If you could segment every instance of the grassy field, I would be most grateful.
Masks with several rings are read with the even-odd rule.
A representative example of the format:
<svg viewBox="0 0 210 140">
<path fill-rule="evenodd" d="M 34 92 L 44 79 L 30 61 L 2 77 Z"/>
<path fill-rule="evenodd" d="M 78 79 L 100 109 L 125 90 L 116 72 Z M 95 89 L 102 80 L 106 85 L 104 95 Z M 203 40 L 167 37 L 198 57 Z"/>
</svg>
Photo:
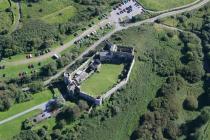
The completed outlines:
<svg viewBox="0 0 210 140">
<path fill-rule="evenodd" d="M 166 10 L 172 8 L 178 7 L 181 6 L 194 2 L 196 0 L 138 0 L 146 9 L 158 11 L 161 10 Z"/>
<path fill-rule="evenodd" d="M 59 11 L 66 7 L 70 6 L 72 2 L 68 0 L 55 0 L 51 1 L 47 0 L 44 0 L 40 1 L 36 3 L 29 3 L 33 6 L 28 6 L 30 5 L 26 3 L 28 2 L 23 2 L 22 5 L 23 15 L 25 19 L 30 18 L 28 17 L 33 18 L 41 18 L 51 14 Z"/>
<path fill-rule="evenodd" d="M 26 110 L 34 106 L 38 105 L 47 101 L 50 99 L 52 99 L 52 94 L 50 90 L 45 90 L 45 91 L 38 93 L 34 95 L 33 94 L 33 99 L 30 101 L 18 104 L 13 105 L 8 111 L 4 112 L 0 112 L 0 120 L 3 120 L 14 115 Z"/>
<path fill-rule="evenodd" d="M 42 19 L 46 22 L 50 24 L 55 24 L 64 23 L 66 22 L 72 17 L 76 14 L 76 8 L 72 6 L 68 6 L 70 7 L 65 7 L 64 9 L 60 10 L 46 16 L 42 17 Z"/>
<path fill-rule="evenodd" d="M 99 73 L 95 73 L 85 81 L 81 84 L 81 90 L 90 94 L 88 95 L 92 95 L 90 96 L 96 97 L 101 95 L 113 87 L 113 85 L 117 83 L 118 77 L 121 73 L 123 69 L 123 65 L 104 64 L 103 64 L 102 65 Z"/>
<path fill-rule="evenodd" d="M 5 69 L 1 69 L 0 72 L 0 78 L 5 79 L 13 78 L 17 78 L 19 77 L 19 73 L 25 72 L 28 74 L 26 75 L 31 75 L 31 72 L 34 71 L 39 72 L 41 67 L 46 64 L 47 64 L 52 61 L 54 61 L 50 58 L 46 59 L 41 62 L 40 61 L 41 65 L 38 65 L 38 61 L 37 63 L 29 63 L 34 65 L 34 67 L 35 68 L 31 69 L 28 68 L 29 64 L 25 64 L 16 66 L 16 65 L 5 66 Z M 5 77 L 3 77 L 3 74 L 5 74 Z M 3 65 L 4 65 L 4 63 L 0 64 Z"/>
<path fill-rule="evenodd" d="M 25 115 L 13 120 L 2 125 L 0 125 L 0 139 L 3 140 L 11 140 L 13 136 L 17 135 L 21 130 L 21 128 L 22 122 L 28 118 L 33 117 L 33 116 L 38 114 L 42 111 L 38 110 L 35 110 Z"/>
</svg>

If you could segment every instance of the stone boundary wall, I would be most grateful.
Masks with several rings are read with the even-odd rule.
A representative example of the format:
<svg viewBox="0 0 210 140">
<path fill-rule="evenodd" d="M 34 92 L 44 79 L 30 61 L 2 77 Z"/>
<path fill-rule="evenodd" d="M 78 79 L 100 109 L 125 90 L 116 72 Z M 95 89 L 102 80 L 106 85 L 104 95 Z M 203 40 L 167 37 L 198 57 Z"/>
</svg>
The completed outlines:
<svg viewBox="0 0 210 140">
<path fill-rule="evenodd" d="M 134 57 L 130 67 L 129 71 L 127 75 L 127 77 L 114 87 L 103 95 L 102 98 L 103 100 L 109 97 L 113 94 L 119 89 L 120 89 L 128 83 L 130 76 L 131 73 L 135 62 L 135 57 Z"/>
<path fill-rule="evenodd" d="M 87 64 L 93 60 L 93 57 L 92 57 L 87 60 L 79 67 L 71 73 L 71 76 L 75 74 L 80 70 L 84 68 Z"/>
<path fill-rule="evenodd" d="M 116 85 L 111 89 L 105 93 L 105 94 L 100 97 L 102 98 L 97 99 L 91 96 L 89 96 L 89 94 L 82 91 L 81 90 L 79 94 L 80 96 L 81 97 L 92 102 L 97 105 L 101 105 L 103 100 L 109 97 L 113 94 L 118 90 L 120 89 L 128 83 L 130 77 L 135 61 L 135 57 L 133 57 L 133 60 L 132 60 L 130 68 L 127 74 L 126 78 Z M 72 75 L 74 74 L 83 68 L 91 61 L 93 57 L 92 57 L 85 62 L 78 68 L 73 72 L 70 74 Z"/>
<path fill-rule="evenodd" d="M 97 99 L 93 97 L 88 95 L 88 93 L 81 91 L 80 90 L 79 96 L 87 100 L 92 102 L 97 105 L 101 105 L 102 103 L 102 98 Z"/>
</svg>

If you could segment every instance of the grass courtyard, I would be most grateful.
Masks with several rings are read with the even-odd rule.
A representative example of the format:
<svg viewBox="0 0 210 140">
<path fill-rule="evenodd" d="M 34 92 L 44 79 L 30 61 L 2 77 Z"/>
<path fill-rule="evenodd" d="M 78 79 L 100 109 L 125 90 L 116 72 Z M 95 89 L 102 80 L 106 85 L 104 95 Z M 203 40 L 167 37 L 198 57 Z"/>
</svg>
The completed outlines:
<svg viewBox="0 0 210 140">
<path fill-rule="evenodd" d="M 21 130 L 21 128 L 22 122 L 28 118 L 33 117 L 33 116 L 38 114 L 42 111 L 38 110 L 35 110 L 22 116 L 18 118 L 4 124 L 0 125 L 0 140 L 11 140 L 13 136 L 17 135 Z"/>
<path fill-rule="evenodd" d="M 161 10 L 166 10 L 168 9 L 177 7 L 185 5 L 193 2 L 197 0 L 138 0 L 144 7 L 150 10 L 158 11 Z"/>
<path fill-rule="evenodd" d="M 94 97 L 100 96 L 101 95 L 113 87 L 113 85 L 117 83 L 119 75 L 120 75 L 123 69 L 123 65 L 106 64 L 102 64 L 100 71 L 101 72 L 96 73 L 91 76 L 85 81 L 81 84 L 81 90 L 85 92 Z"/>
</svg>

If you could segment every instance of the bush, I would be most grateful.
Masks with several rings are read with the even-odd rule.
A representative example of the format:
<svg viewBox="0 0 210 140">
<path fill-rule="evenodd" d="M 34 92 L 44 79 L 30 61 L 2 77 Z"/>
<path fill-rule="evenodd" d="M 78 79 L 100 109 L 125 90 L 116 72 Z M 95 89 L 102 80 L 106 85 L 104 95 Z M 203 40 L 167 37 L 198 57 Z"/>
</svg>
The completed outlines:
<svg viewBox="0 0 210 140">
<path fill-rule="evenodd" d="M 89 108 L 89 106 L 86 101 L 82 100 L 79 100 L 78 105 L 81 110 L 88 110 Z"/>
<path fill-rule="evenodd" d="M 80 115 L 81 114 L 80 109 L 78 106 L 73 106 L 75 107 L 68 107 L 64 108 L 64 110 L 57 115 L 56 119 L 59 121 L 64 120 L 68 123 L 70 123 L 77 119 Z"/>
<path fill-rule="evenodd" d="M 197 99 L 193 96 L 188 96 L 185 100 L 183 104 L 184 108 L 188 110 L 191 110 L 192 111 L 197 109 L 198 107 L 198 103 Z"/>
<path fill-rule="evenodd" d="M 30 84 L 29 85 L 30 91 L 33 93 L 35 93 L 43 90 L 43 83 L 40 81 L 36 81 L 38 82 L 34 82 Z"/>
<path fill-rule="evenodd" d="M 195 61 L 191 61 L 187 66 L 183 67 L 183 68 L 180 72 L 180 73 L 184 79 L 191 83 L 195 83 L 201 80 L 201 79 L 204 74 L 203 68 L 201 63 Z"/>
</svg>

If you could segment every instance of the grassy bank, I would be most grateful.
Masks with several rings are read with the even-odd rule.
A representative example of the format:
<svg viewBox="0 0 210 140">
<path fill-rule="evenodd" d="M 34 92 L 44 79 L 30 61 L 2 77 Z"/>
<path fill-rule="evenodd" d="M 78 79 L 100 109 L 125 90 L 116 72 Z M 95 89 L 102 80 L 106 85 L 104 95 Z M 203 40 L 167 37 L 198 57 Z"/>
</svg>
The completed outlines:
<svg viewBox="0 0 210 140">
<path fill-rule="evenodd" d="M 153 10 L 155 11 L 166 10 L 172 8 L 178 7 L 181 6 L 194 2 L 196 0 L 181 0 L 183 1 L 177 0 L 137 0 L 147 9 Z"/>
<path fill-rule="evenodd" d="M 16 114 L 21 113 L 21 112 L 31 108 L 32 107 L 38 105 L 47 101 L 50 99 L 52 99 L 52 94 L 50 90 L 46 90 L 44 91 L 33 95 L 33 99 L 30 101 L 18 104 L 13 105 L 8 111 L 4 112 L 0 112 L 0 120 L 3 120 Z"/>
<path fill-rule="evenodd" d="M 0 139 L 3 140 L 11 140 L 13 136 L 18 135 L 21 130 L 21 128 L 22 122 L 28 118 L 29 118 L 40 113 L 42 111 L 38 110 L 35 110 L 31 112 L 18 118 L 6 123 L 2 125 L 0 125 Z"/>
</svg>

